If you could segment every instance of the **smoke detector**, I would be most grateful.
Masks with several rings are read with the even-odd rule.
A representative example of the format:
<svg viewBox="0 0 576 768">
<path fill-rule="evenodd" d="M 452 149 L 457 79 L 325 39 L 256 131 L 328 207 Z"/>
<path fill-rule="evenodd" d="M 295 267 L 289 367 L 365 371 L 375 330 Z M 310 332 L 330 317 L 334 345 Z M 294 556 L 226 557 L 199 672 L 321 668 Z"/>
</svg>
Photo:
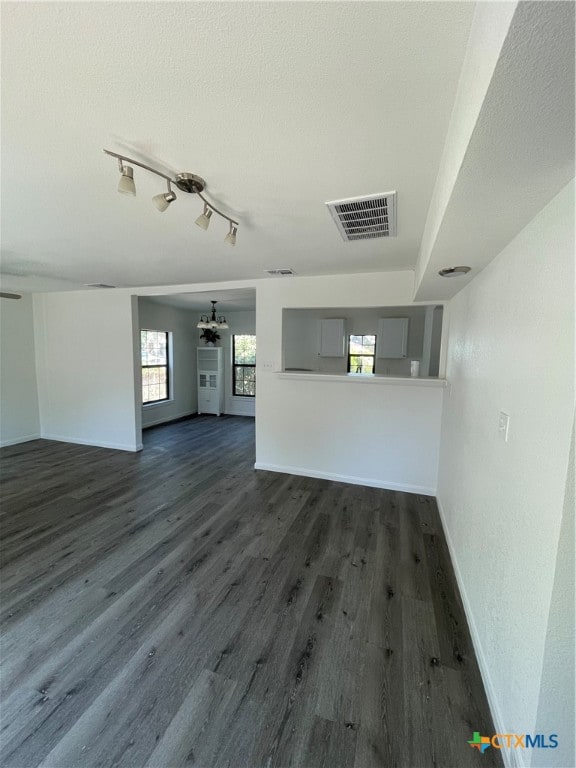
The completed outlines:
<svg viewBox="0 0 576 768">
<path fill-rule="evenodd" d="M 396 191 L 327 202 L 325 202 L 344 241 L 351 241 L 396 236 Z"/>
</svg>

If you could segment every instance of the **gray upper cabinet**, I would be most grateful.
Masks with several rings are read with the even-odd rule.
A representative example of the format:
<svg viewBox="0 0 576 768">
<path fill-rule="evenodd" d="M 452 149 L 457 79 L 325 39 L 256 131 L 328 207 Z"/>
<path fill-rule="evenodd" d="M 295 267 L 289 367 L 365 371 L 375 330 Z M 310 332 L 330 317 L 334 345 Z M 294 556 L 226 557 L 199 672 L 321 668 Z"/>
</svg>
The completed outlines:
<svg viewBox="0 0 576 768">
<path fill-rule="evenodd" d="M 339 319 L 324 319 L 320 320 L 319 335 L 319 356 L 324 357 L 344 357 L 346 349 L 345 340 L 345 319 L 337 318 Z"/>
<path fill-rule="evenodd" d="M 404 317 L 379 318 L 378 328 L 376 356 L 380 358 L 405 358 L 407 354 L 409 318 Z"/>
</svg>

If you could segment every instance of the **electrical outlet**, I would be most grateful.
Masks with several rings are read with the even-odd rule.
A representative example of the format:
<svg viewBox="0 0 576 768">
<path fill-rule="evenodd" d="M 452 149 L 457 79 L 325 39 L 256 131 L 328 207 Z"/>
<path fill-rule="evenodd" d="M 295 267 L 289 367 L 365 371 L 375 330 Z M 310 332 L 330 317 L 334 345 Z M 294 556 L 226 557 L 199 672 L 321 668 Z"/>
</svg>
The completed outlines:
<svg viewBox="0 0 576 768">
<path fill-rule="evenodd" d="M 509 429 L 509 425 L 510 419 L 509 414 L 502 411 L 499 414 L 499 418 L 498 427 L 499 433 L 504 442 L 508 442 Z"/>
</svg>

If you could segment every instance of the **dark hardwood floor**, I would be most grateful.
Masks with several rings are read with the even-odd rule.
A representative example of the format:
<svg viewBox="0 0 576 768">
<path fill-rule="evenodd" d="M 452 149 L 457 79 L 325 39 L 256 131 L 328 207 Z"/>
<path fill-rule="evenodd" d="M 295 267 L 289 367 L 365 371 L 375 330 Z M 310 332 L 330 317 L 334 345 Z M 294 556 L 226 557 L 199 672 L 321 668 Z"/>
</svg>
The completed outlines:
<svg viewBox="0 0 576 768">
<path fill-rule="evenodd" d="M 474 731 L 494 732 L 434 500 L 418 496 L 254 470 L 254 422 L 246 418 L 205 416 L 144 432 L 144 452 L 137 454 L 39 440 L 2 450 L 2 684 L 1 743 L 3 768 L 89 768 L 119 766 L 126 768 L 268 768 L 485 767 L 502 765 L 496 749 L 481 755 L 467 744 Z"/>
</svg>

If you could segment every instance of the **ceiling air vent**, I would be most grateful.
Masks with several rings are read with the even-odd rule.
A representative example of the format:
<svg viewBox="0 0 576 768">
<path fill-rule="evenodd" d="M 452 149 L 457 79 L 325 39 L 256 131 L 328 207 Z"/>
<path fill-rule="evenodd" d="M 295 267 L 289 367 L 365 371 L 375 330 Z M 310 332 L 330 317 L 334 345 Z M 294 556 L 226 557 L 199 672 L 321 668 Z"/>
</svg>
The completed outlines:
<svg viewBox="0 0 576 768">
<path fill-rule="evenodd" d="M 349 241 L 396 236 L 396 192 L 380 193 L 380 194 L 328 202 L 326 204 L 343 239 Z"/>
<path fill-rule="evenodd" d="M 280 268 L 276 269 L 268 269 L 263 271 L 272 276 L 279 276 L 281 277 L 292 276 L 296 274 L 294 270 L 290 268 Z"/>
<path fill-rule="evenodd" d="M 100 283 L 95 283 L 93 284 L 85 284 L 85 287 L 90 287 L 102 289 L 108 289 L 115 288 L 116 286 Z"/>
</svg>

